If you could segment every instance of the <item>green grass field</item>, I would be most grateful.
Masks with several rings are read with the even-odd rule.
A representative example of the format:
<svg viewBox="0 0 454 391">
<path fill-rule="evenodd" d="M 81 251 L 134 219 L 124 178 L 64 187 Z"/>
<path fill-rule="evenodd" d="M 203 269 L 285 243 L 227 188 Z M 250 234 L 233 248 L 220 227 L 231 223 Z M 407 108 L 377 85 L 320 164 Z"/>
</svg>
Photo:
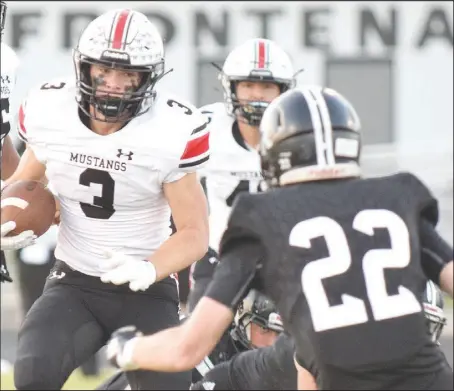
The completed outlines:
<svg viewBox="0 0 454 391">
<path fill-rule="evenodd" d="M 100 376 L 86 377 L 78 370 L 75 371 L 68 380 L 62 389 L 65 390 L 93 390 L 99 385 L 106 379 L 116 371 L 113 369 L 102 370 Z M 0 390 L 15 390 L 14 385 L 14 380 L 12 372 L 7 374 L 1 375 L 0 380 Z"/>
</svg>

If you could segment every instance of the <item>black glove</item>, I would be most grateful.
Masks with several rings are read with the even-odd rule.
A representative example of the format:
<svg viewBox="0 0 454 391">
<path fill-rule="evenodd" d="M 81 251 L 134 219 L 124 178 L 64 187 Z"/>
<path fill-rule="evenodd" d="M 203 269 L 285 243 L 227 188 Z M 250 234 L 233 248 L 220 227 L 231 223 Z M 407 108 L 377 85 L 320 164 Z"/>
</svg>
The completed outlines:
<svg viewBox="0 0 454 391">
<path fill-rule="evenodd" d="M 135 338 L 144 335 L 139 331 L 137 330 L 135 326 L 125 326 L 115 331 L 107 344 L 106 352 L 108 361 L 114 366 L 126 371 L 139 369 L 134 363 L 132 357 L 133 347 L 136 341 Z"/>
<path fill-rule="evenodd" d="M 11 282 L 13 281 L 10 275 L 7 267 L 6 262 L 5 256 L 3 251 L 1 251 L 0 255 L 1 259 L 0 274 L 0 280 L 2 283 L 5 282 Z"/>
</svg>

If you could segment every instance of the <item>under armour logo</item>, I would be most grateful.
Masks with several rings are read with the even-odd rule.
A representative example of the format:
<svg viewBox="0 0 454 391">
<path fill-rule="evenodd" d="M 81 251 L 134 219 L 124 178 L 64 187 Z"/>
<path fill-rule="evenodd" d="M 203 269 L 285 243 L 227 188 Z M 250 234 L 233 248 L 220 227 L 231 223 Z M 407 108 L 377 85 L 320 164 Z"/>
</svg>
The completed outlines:
<svg viewBox="0 0 454 391">
<path fill-rule="evenodd" d="M 128 160 L 132 160 L 132 157 L 134 153 L 132 151 L 128 153 L 123 153 L 122 149 L 118 149 L 118 152 L 117 157 L 120 158 L 122 156 L 127 156 L 128 158 Z"/>
<path fill-rule="evenodd" d="M 53 271 L 53 272 L 49 277 L 49 279 L 61 279 L 66 275 L 65 272 L 61 272 L 59 275 L 57 271 Z"/>
<path fill-rule="evenodd" d="M 215 383 L 213 382 L 203 382 L 202 384 L 204 389 L 207 390 L 214 390 L 215 386 Z"/>
</svg>

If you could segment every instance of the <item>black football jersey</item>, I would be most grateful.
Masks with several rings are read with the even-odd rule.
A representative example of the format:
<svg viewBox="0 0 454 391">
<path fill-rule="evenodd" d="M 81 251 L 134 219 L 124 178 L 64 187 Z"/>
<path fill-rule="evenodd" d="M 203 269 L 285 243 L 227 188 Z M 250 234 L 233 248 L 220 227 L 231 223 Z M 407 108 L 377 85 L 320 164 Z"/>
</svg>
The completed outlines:
<svg viewBox="0 0 454 391">
<path fill-rule="evenodd" d="M 424 290 L 427 279 L 421 267 L 418 228 L 421 217 L 436 225 L 438 218 L 437 203 L 425 186 L 412 174 L 402 173 L 380 178 L 314 182 L 290 186 L 259 194 L 240 196 L 233 210 L 220 249 L 220 266 L 231 250 L 250 240 L 248 261 L 240 265 L 232 263 L 216 271 L 214 280 L 206 295 L 216 299 L 222 295 L 215 293 L 215 285 L 237 285 L 239 296 L 246 290 L 234 281 L 260 289 L 274 301 L 283 320 L 285 329 L 295 338 L 297 355 L 300 360 L 314 363 L 320 373 L 326 374 L 333 368 L 349 371 L 365 371 L 404 361 L 414 355 L 430 342 L 420 298 Z M 342 385 L 322 380 L 322 388 L 336 388 Z"/>
</svg>

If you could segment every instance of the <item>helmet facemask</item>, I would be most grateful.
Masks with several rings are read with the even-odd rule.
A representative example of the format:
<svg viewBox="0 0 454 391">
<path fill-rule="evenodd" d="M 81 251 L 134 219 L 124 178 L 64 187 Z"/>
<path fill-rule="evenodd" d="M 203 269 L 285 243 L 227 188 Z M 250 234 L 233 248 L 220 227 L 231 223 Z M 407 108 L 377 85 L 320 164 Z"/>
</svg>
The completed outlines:
<svg viewBox="0 0 454 391">
<path fill-rule="evenodd" d="M 239 343 L 244 348 L 248 350 L 258 348 L 252 343 L 251 336 L 251 325 L 254 324 L 265 330 L 268 330 L 280 333 L 284 331 L 283 324 L 281 318 L 277 312 L 274 305 L 267 297 L 252 290 L 246 298 L 239 304 L 235 319 L 235 326 L 231 333 L 233 340 Z"/>
<path fill-rule="evenodd" d="M 265 330 L 275 331 L 273 332 L 279 333 L 283 332 L 282 324 L 278 324 L 281 322 L 273 322 L 257 314 L 252 313 L 248 313 L 238 320 L 238 323 L 235 329 L 235 339 L 245 348 L 249 350 L 258 348 L 252 343 L 251 336 L 251 325 L 254 324 L 260 327 Z"/>
<path fill-rule="evenodd" d="M 263 75 L 263 72 L 269 72 L 267 71 L 260 70 L 261 74 L 256 74 L 252 71 L 250 77 L 231 77 L 222 72 L 219 77 L 223 86 L 224 92 L 224 98 L 228 113 L 241 121 L 251 126 L 259 127 L 263 114 L 271 102 L 254 100 L 239 100 L 236 93 L 237 84 L 242 81 L 257 82 L 267 82 L 277 84 L 281 94 L 291 88 L 293 84 L 293 81 L 281 80 L 276 79 L 269 75 Z"/>
<path fill-rule="evenodd" d="M 83 55 L 77 50 L 74 51 L 74 62 L 76 70 L 76 85 L 78 89 L 78 99 L 79 106 L 84 113 L 91 118 L 99 121 L 115 123 L 115 122 L 126 121 L 141 115 L 148 111 L 155 96 L 154 86 L 164 75 L 164 62 L 163 60 L 155 64 L 147 66 L 133 66 L 126 64 L 104 60 L 93 59 Z M 90 71 L 92 65 L 99 65 L 110 68 L 135 72 L 139 72 L 141 76 L 139 84 L 134 90 L 126 91 L 120 94 L 110 92 L 99 96 L 98 92 L 102 91 L 102 85 L 91 78 Z M 90 109 L 90 105 L 97 109 L 92 112 Z M 97 115 L 98 111 L 102 116 Z"/>
<path fill-rule="evenodd" d="M 424 311 L 426 319 L 428 331 L 431 337 L 431 340 L 439 344 L 439 339 L 441 336 L 444 327 L 447 323 L 447 320 L 442 309 L 432 306 L 427 303 L 423 303 L 424 307 Z"/>
</svg>

